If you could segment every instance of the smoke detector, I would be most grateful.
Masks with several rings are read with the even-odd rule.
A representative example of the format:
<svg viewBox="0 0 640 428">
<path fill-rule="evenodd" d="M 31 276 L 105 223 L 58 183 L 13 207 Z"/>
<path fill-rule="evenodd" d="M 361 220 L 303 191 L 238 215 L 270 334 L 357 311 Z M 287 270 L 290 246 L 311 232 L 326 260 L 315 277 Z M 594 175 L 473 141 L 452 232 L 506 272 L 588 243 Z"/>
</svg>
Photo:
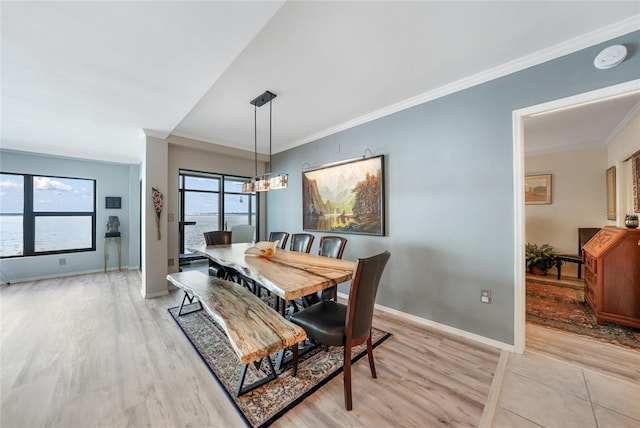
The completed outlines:
<svg viewBox="0 0 640 428">
<path fill-rule="evenodd" d="M 614 45 L 604 49 L 598 54 L 594 60 L 594 66 L 599 69 L 603 70 L 612 68 L 618 65 L 624 61 L 627 55 L 627 48 L 623 45 Z"/>
</svg>

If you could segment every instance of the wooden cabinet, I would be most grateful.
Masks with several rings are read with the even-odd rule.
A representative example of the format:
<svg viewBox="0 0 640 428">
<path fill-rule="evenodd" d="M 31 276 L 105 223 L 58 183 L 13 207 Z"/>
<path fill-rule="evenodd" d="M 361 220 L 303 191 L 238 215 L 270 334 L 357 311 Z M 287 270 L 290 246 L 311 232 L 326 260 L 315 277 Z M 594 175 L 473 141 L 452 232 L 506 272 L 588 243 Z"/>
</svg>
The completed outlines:
<svg viewBox="0 0 640 428">
<path fill-rule="evenodd" d="M 624 325 L 640 328 L 640 229 L 624 229 L 606 226 L 585 244 L 583 251 L 583 261 L 585 268 L 585 299 L 596 314 L 598 325 L 605 321 L 609 321 Z"/>
</svg>

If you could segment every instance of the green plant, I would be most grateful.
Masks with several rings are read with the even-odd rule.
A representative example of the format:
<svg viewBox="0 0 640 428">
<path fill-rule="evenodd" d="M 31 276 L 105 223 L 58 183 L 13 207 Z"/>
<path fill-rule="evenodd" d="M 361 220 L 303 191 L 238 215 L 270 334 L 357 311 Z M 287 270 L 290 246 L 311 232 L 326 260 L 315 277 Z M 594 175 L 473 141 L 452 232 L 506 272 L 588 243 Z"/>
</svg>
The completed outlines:
<svg viewBox="0 0 640 428">
<path fill-rule="evenodd" d="M 536 244 L 526 243 L 526 264 L 527 268 L 534 267 L 545 271 L 556 265 L 556 254 L 553 249 L 553 247 L 548 244 L 544 244 L 540 246 Z"/>
</svg>

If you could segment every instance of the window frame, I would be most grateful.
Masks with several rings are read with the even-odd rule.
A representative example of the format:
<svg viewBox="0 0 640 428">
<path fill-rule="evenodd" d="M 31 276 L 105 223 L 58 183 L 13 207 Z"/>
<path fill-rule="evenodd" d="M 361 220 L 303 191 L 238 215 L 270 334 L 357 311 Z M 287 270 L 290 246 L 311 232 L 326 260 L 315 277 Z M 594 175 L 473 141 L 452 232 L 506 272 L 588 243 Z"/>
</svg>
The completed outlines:
<svg viewBox="0 0 640 428">
<path fill-rule="evenodd" d="M 225 181 L 229 180 L 234 181 L 245 181 L 251 178 L 234 175 L 184 169 L 179 169 L 178 174 L 179 214 L 179 222 L 183 222 L 185 198 L 185 192 L 196 192 L 218 194 L 218 208 L 219 212 L 218 221 L 218 230 L 225 230 L 225 195 L 234 195 L 239 194 L 246 195 L 241 192 L 226 191 L 225 186 Z M 217 191 L 185 188 L 185 176 L 213 179 L 219 180 L 219 187 Z M 260 236 L 260 198 L 255 194 L 255 218 L 256 237 Z M 184 226 L 180 226 L 179 235 L 179 242 L 180 254 L 185 253 L 184 242 Z M 251 197 L 254 195 L 247 194 L 249 207 L 248 218 L 248 224 L 252 224 L 252 201 Z"/>
<path fill-rule="evenodd" d="M 23 215 L 22 229 L 23 247 L 22 254 L 14 255 L 0 256 L 0 259 L 40 256 L 44 255 L 76 253 L 92 251 L 96 251 L 96 233 L 97 179 L 50 175 L 7 172 L 1 171 L 0 174 L 5 175 L 23 176 Z M 54 179 L 79 180 L 88 181 L 93 183 L 93 194 L 92 211 L 34 211 L 34 177 L 42 177 Z M 35 250 L 36 231 L 36 217 L 91 217 L 91 247 L 56 250 L 38 251 Z"/>
</svg>

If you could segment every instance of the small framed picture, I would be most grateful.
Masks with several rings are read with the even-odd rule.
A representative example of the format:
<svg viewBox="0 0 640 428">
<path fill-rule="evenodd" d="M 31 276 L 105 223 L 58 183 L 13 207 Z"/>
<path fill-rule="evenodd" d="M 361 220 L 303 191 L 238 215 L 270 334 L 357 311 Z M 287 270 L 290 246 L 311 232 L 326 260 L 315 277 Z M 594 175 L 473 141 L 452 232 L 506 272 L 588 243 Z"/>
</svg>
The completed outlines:
<svg viewBox="0 0 640 428">
<path fill-rule="evenodd" d="M 105 198 L 105 208 L 108 209 L 121 209 L 121 197 L 112 197 L 108 196 L 106 197 Z"/>
<path fill-rule="evenodd" d="M 607 209 L 607 219 L 616 221 L 616 167 L 612 166 L 606 170 L 606 187 Z"/>
<path fill-rule="evenodd" d="M 525 204 L 551 204 L 551 174 L 546 174 L 542 175 L 535 175 L 525 176 Z"/>
</svg>

